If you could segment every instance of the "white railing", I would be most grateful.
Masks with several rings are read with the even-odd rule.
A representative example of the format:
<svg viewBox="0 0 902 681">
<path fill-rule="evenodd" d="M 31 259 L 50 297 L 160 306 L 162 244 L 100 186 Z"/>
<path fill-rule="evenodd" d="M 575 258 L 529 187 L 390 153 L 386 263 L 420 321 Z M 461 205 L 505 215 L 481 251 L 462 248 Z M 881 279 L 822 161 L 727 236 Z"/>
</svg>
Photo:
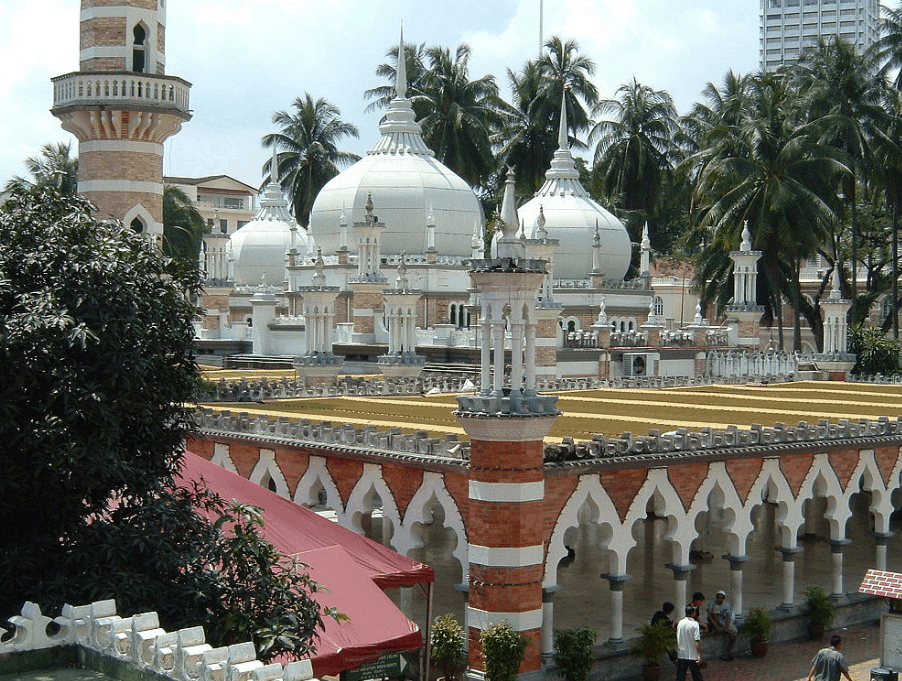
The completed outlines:
<svg viewBox="0 0 902 681">
<path fill-rule="evenodd" d="M 129 104 L 160 105 L 186 112 L 190 110 L 189 101 L 190 83 L 176 77 L 150 74 L 123 72 L 106 72 L 84 73 L 79 72 L 60 76 L 52 79 L 54 87 L 54 108 L 83 104 Z"/>
</svg>

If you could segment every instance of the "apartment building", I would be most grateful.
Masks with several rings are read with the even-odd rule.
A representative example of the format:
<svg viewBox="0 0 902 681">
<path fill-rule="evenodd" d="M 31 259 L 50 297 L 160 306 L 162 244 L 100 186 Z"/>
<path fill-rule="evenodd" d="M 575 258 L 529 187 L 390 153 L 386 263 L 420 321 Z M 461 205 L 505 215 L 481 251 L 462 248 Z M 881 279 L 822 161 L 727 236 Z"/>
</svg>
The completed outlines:
<svg viewBox="0 0 902 681">
<path fill-rule="evenodd" d="M 760 67 L 763 71 L 774 71 L 782 65 L 795 64 L 804 50 L 816 44 L 820 38 L 839 38 L 854 45 L 859 55 L 879 38 L 880 0 L 761 0 Z"/>
</svg>

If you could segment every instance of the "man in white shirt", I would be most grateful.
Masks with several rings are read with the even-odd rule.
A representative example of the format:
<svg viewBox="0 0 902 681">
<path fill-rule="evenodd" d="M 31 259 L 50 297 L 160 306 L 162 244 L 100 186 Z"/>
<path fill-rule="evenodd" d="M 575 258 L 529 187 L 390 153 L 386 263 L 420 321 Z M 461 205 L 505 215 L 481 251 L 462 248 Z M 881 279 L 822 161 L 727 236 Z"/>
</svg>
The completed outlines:
<svg viewBox="0 0 902 681">
<path fill-rule="evenodd" d="M 703 681 L 700 665 L 702 661 L 702 656 L 700 638 L 700 627 L 698 622 L 694 617 L 696 610 L 691 604 L 685 607 L 685 617 L 677 624 L 677 638 L 678 652 L 676 681 L 684 681 L 688 669 L 691 673 L 693 681 Z"/>
</svg>

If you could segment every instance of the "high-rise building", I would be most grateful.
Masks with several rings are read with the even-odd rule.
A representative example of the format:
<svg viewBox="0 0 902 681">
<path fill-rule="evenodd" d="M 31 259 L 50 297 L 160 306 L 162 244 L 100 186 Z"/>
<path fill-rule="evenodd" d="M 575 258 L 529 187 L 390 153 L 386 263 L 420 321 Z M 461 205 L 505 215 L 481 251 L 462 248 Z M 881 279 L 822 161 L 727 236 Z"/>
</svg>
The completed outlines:
<svg viewBox="0 0 902 681">
<path fill-rule="evenodd" d="M 119 219 L 159 244 L 162 236 L 163 176 L 163 141 L 178 132 L 183 122 L 190 120 L 189 95 L 190 84 L 180 78 L 165 75 L 165 0 L 82 0 L 80 28 L 80 71 L 53 78 L 54 102 L 52 112 L 79 141 L 79 166 L 78 191 L 98 206 L 98 217 Z"/>
<path fill-rule="evenodd" d="M 760 0 L 761 11 L 760 32 L 760 66 L 763 71 L 775 71 L 779 66 L 796 63 L 804 50 L 817 44 L 819 38 L 838 38 L 855 46 L 856 52 L 860 54 L 877 40 L 879 33 L 880 0 Z"/>
</svg>

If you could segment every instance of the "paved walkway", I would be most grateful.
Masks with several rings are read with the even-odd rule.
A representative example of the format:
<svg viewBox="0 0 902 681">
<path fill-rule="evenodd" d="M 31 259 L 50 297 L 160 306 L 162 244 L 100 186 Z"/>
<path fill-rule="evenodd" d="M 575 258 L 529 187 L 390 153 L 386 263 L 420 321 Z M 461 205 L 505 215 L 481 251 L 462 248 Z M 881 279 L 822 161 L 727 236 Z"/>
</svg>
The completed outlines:
<svg viewBox="0 0 902 681">
<path fill-rule="evenodd" d="M 819 649 L 829 645 L 829 634 L 836 633 L 843 637 L 843 652 L 850 667 L 850 675 L 854 681 L 869 681 L 871 668 L 879 667 L 879 624 L 874 624 L 829 632 L 821 642 L 804 640 L 770 645 L 767 655 L 763 659 L 749 656 L 738 656 L 730 663 L 711 658 L 703 673 L 705 681 L 806 681 L 812 659 Z M 669 681 L 675 677 L 674 667 L 665 667 L 661 677 L 662 681 Z"/>
</svg>

